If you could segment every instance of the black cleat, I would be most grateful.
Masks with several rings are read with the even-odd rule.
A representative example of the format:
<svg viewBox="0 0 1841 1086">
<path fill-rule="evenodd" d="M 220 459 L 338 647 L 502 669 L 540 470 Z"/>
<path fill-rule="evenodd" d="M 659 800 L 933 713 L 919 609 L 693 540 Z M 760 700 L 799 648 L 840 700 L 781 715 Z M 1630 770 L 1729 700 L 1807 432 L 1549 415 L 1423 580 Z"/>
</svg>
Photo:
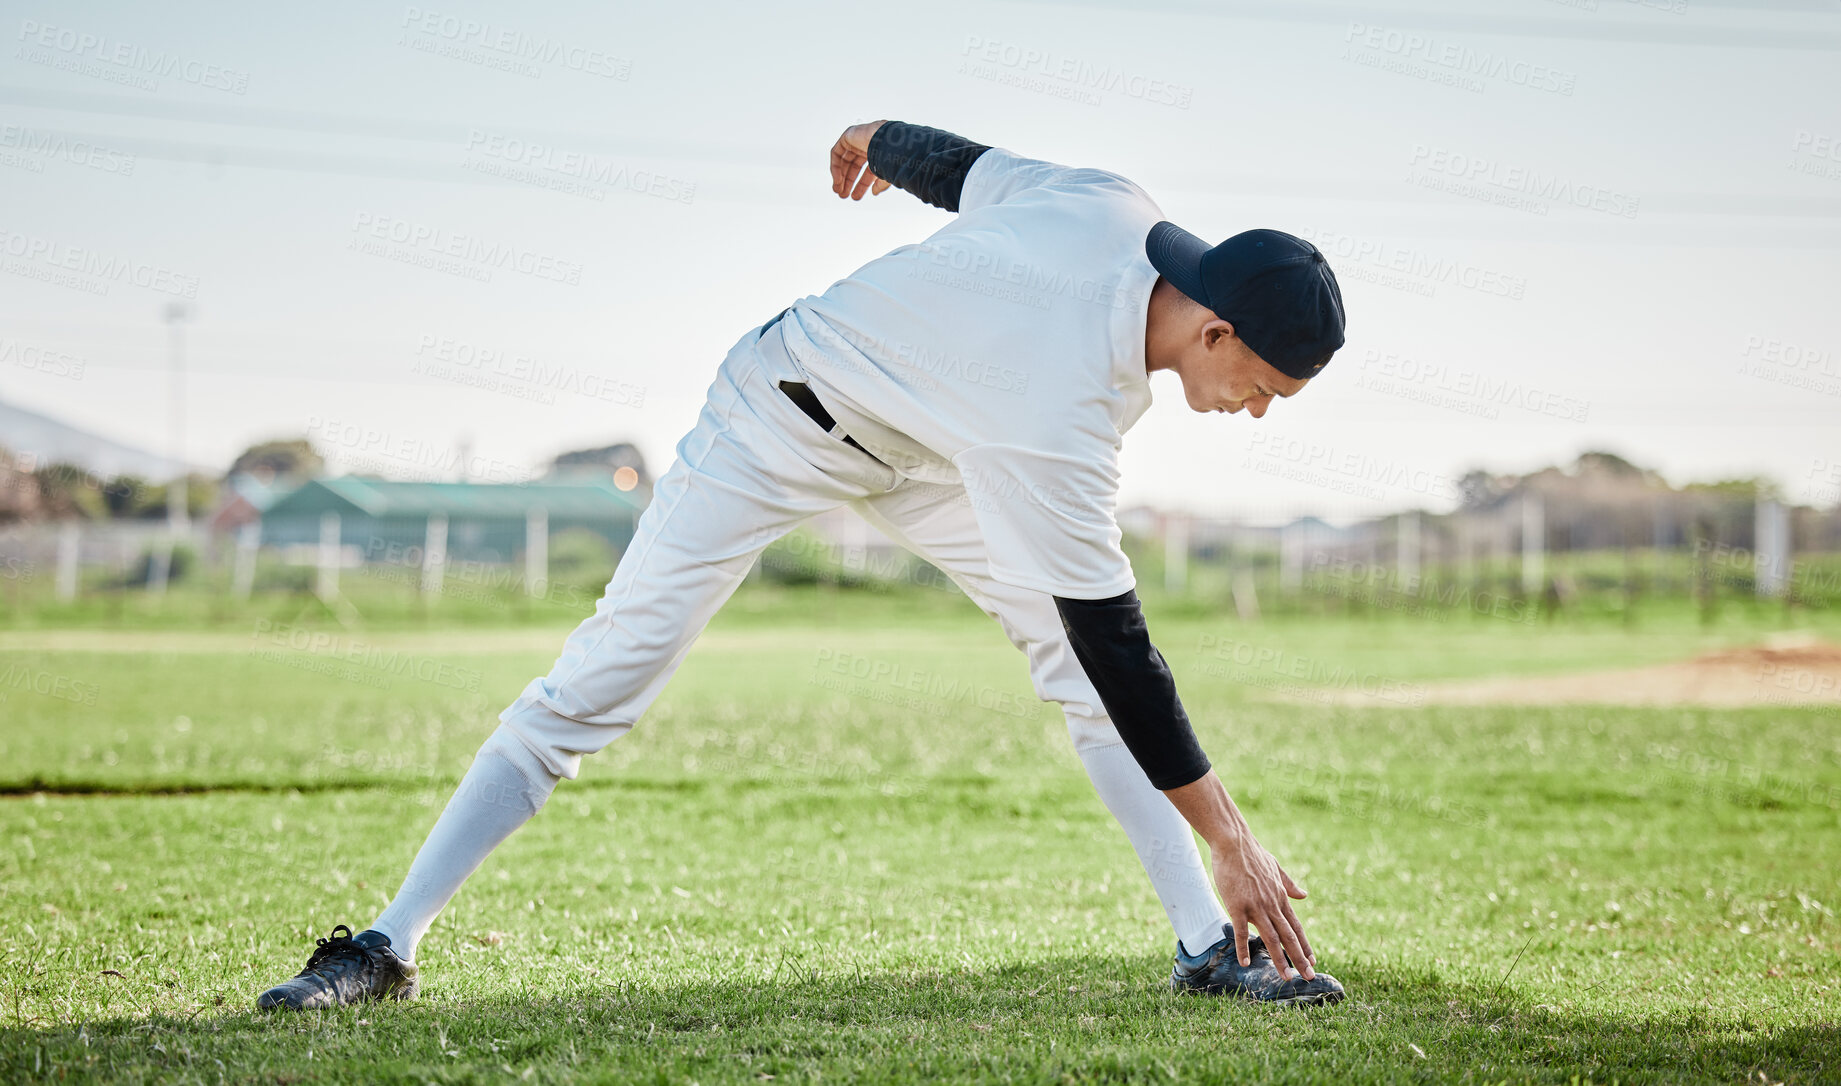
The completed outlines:
<svg viewBox="0 0 1841 1086">
<path fill-rule="evenodd" d="M 305 967 L 297 976 L 260 994 L 256 1009 L 314 1010 L 384 998 L 413 999 L 417 993 L 417 966 L 402 961 L 390 947 L 388 936 L 369 929 L 354 936 L 347 925 L 337 925 L 328 939 L 321 939 Z"/>
<path fill-rule="evenodd" d="M 1171 981 L 1174 992 L 1235 995 L 1252 1000 L 1287 1005 L 1315 1005 L 1339 1002 L 1344 998 L 1343 986 L 1333 977 L 1318 970 L 1312 980 L 1305 980 L 1294 970 L 1290 979 L 1282 979 L 1260 936 L 1255 934 L 1248 939 L 1250 966 L 1242 967 L 1238 961 L 1233 928 L 1231 924 L 1222 926 L 1226 937 L 1198 955 L 1188 955 L 1179 941 Z"/>
</svg>

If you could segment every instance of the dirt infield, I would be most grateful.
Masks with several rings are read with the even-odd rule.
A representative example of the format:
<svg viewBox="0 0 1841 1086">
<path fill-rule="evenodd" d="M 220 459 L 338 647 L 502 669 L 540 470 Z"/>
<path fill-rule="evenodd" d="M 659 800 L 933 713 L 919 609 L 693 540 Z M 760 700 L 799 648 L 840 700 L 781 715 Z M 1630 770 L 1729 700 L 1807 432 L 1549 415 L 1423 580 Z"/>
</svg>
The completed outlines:
<svg viewBox="0 0 1841 1086">
<path fill-rule="evenodd" d="M 1466 705 L 1503 704 L 1605 704 L 1610 705 L 1739 707 L 1769 705 L 1841 704 L 1841 646 L 1805 635 L 1789 634 L 1771 638 L 1763 644 L 1715 651 L 1678 663 L 1624 670 L 1540 677 L 1508 677 L 1424 684 L 1415 688 L 1423 704 Z M 1350 692 L 1334 699 L 1339 704 L 1398 706 L 1400 700 Z"/>
</svg>

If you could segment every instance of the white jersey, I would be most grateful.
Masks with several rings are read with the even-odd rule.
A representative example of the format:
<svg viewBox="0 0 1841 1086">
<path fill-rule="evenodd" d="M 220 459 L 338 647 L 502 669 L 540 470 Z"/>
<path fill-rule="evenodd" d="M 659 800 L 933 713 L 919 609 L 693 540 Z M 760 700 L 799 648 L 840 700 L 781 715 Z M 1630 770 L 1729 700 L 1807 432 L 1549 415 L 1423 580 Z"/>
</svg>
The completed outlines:
<svg viewBox="0 0 1841 1086">
<path fill-rule="evenodd" d="M 820 294 L 799 299 L 774 329 L 844 431 L 906 478 L 965 486 L 988 549 L 991 575 L 1005 583 L 1069 598 L 1101 599 L 1127 592 L 1135 583 L 1115 517 L 1120 439 L 1150 404 L 1144 345 L 1149 296 L 1157 276 L 1144 251 L 1145 237 L 1163 213 L 1140 188 L 1116 174 L 1028 159 L 994 147 L 980 156 L 965 176 L 957 217 L 929 238 L 877 258 Z"/>
</svg>

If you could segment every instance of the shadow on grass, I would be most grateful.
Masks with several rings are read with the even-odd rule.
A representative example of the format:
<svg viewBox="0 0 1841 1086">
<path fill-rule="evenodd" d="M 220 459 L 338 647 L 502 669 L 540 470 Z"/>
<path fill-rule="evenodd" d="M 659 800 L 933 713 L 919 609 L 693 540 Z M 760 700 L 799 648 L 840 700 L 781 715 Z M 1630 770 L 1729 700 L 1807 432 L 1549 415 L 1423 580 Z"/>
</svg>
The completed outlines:
<svg viewBox="0 0 1841 1086">
<path fill-rule="evenodd" d="M 1522 996 L 1388 969 L 1346 968 L 1341 975 L 1353 996 L 1339 1006 L 1301 1010 L 1170 994 L 1158 978 L 1168 966 L 1159 958 L 1080 957 L 1051 959 L 989 969 L 816 972 L 785 962 L 768 977 L 683 983 L 596 982 L 572 968 L 543 975 L 543 988 L 470 999 L 463 989 L 478 977 L 435 983 L 422 1000 L 298 1015 L 261 1015 L 226 1004 L 181 1015 L 130 1016 L 37 1028 L 15 1024 L 0 1027 L 0 1081 L 459 1082 L 521 1077 L 526 1081 L 659 1081 L 878 1080 L 1378 1082 L 1382 1081 L 1637 1082 L 1833 1082 L 1841 1072 L 1841 1028 L 1833 1021 L 1713 1017 L 1694 1010 L 1648 1013 L 1639 1001 L 1588 1010 L 1532 1003 Z"/>
</svg>

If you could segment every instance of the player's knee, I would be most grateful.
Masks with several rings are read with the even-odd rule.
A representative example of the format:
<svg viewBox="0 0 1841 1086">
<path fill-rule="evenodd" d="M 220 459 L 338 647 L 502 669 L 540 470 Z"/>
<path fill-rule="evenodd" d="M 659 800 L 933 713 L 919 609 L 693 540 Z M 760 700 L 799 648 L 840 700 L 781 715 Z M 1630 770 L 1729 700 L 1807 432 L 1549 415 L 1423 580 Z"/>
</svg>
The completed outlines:
<svg viewBox="0 0 1841 1086">
<path fill-rule="evenodd" d="M 1095 716 L 1070 709 L 1066 713 L 1066 721 L 1071 740 L 1076 751 L 1122 745 L 1123 741 L 1110 718 L 1105 716 Z"/>
<path fill-rule="evenodd" d="M 511 728 L 502 725 L 489 736 L 476 753 L 474 767 L 494 764 L 511 769 L 511 774 L 492 772 L 474 781 L 471 798 L 501 806 L 521 809 L 528 815 L 533 815 L 543 807 L 561 778 L 549 768 L 542 756 Z M 476 773 L 470 772 L 466 780 L 473 781 Z M 462 790 L 467 790 L 467 783 L 463 781 Z"/>
<path fill-rule="evenodd" d="M 629 722 L 593 724 L 565 716 L 529 688 L 499 715 L 501 727 L 523 742 L 541 763 L 547 773 L 557 778 L 573 780 L 579 775 L 582 757 L 600 750 L 632 730 L 633 724 Z"/>
</svg>

